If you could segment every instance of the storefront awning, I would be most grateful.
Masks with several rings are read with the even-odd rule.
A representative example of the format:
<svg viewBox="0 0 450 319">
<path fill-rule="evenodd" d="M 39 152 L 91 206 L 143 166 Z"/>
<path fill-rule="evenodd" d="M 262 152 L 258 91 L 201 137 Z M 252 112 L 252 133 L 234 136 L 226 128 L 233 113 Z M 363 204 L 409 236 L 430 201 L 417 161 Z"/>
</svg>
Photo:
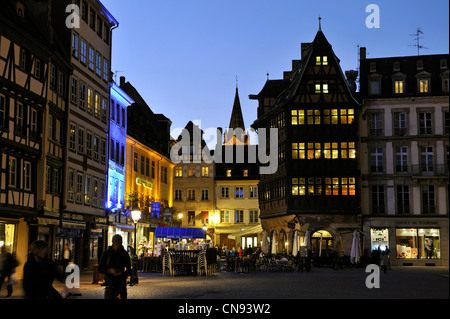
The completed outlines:
<svg viewBox="0 0 450 319">
<path fill-rule="evenodd" d="M 236 237 L 241 236 L 243 236 L 253 234 L 258 234 L 262 232 L 263 230 L 262 226 L 260 225 L 256 226 L 250 227 L 235 233 L 228 235 L 228 238 L 231 239 L 236 239 Z"/>
<path fill-rule="evenodd" d="M 120 231 L 127 232 L 133 232 L 135 229 L 135 227 L 130 225 L 119 224 L 115 224 L 115 226 L 120 228 L 122 230 Z"/>
<path fill-rule="evenodd" d="M 187 239 L 192 238 L 190 239 L 197 238 L 205 238 L 205 230 L 201 228 L 183 228 L 161 227 L 157 227 L 155 230 L 155 237 L 160 238 L 178 238 Z"/>
</svg>

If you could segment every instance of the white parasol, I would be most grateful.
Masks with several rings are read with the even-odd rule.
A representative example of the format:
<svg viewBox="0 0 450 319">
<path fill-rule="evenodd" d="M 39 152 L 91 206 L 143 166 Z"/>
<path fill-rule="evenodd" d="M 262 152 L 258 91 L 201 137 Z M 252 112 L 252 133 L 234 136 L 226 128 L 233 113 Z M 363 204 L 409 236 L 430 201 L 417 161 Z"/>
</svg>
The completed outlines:
<svg viewBox="0 0 450 319">
<path fill-rule="evenodd" d="M 352 264 L 356 264 L 358 263 L 360 258 L 359 239 L 359 233 L 356 229 L 353 234 L 352 248 L 351 249 L 350 260 Z"/>
<path fill-rule="evenodd" d="M 268 240 L 267 231 L 264 231 L 263 234 L 262 246 L 261 248 L 264 254 L 267 254 L 268 252 Z"/>
<path fill-rule="evenodd" d="M 296 257 L 298 253 L 299 239 L 298 231 L 296 230 L 294 234 L 293 250 L 292 254 L 295 258 Z"/>
<path fill-rule="evenodd" d="M 272 243 L 272 254 L 276 254 L 277 253 L 277 249 L 276 245 L 277 247 L 276 235 L 276 231 L 273 232 Z"/>
</svg>

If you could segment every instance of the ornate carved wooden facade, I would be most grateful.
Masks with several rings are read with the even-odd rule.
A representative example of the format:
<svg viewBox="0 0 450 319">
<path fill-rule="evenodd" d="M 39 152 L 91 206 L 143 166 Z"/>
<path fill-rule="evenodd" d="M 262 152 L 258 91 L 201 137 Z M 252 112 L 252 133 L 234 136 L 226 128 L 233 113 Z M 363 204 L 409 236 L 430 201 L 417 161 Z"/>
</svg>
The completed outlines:
<svg viewBox="0 0 450 319">
<path fill-rule="evenodd" d="M 296 226 L 300 231 L 311 230 L 326 230 L 335 237 L 340 236 L 345 229 L 358 227 L 359 202 L 358 179 L 359 173 L 357 159 L 358 138 L 356 121 L 359 104 L 354 97 L 339 65 L 339 61 L 321 30 L 319 30 L 313 42 L 302 44 L 301 60 L 293 60 L 292 71 L 285 72 L 283 80 L 268 80 L 259 94 L 249 97 L 259 101 L 258 118 L 252 126 L 257 129 L 264 128 L 278 128 L 278 171 L 274 174 L 261 176 L 259 198 L 263 228 L 270 232 L 284 233 L 289 241 L 293 233 L 287 224 L 295 219 L 304 221 Z"/>
</svg>

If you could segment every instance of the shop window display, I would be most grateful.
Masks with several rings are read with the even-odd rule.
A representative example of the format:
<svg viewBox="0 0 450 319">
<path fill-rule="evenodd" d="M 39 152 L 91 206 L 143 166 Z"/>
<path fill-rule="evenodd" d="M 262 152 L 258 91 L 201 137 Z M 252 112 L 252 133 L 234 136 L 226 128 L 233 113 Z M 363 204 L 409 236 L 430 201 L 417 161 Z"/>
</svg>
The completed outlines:
<svg viewBox="0 0 450 319">
<path fill-rule="evenodd" d="M 15 228 L 15 224 L 11 224 L 1 223 L 0 221 L 0 247 L 6 246 L 7 251 L 12 252 L 13 252 L 14 242 Z"/>
<path fill-rule="evenodd" d="M 404 228 L 402 229 L 396 229 L 396 240 L 397 258 L 402 259 L 437 259 L 441 258 L 440 249 L 440 233 L 439 229 L 428 229 Z"/>
<path fill-rule="evenodd" d="M 389 244 L 389 232 L 387 228 L 371 228 L 371 250 L 378 250 L 385 251 Z"/>
</svg>

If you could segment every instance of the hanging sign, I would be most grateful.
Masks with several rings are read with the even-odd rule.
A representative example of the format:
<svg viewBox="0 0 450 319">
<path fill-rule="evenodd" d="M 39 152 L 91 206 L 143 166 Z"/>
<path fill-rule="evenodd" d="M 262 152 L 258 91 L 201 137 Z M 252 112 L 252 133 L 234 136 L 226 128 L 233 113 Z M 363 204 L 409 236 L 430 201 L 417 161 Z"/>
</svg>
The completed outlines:
<svg viewBox="0 0 450 319">
<path fill-rule="evenodd" d="M 160 218 L 160 207 L 161 203 L 159 202 L 152 202 L 151 205 L 151 218 L 152 220 L 155 215 L 159 221 Z"/>
</svg>

